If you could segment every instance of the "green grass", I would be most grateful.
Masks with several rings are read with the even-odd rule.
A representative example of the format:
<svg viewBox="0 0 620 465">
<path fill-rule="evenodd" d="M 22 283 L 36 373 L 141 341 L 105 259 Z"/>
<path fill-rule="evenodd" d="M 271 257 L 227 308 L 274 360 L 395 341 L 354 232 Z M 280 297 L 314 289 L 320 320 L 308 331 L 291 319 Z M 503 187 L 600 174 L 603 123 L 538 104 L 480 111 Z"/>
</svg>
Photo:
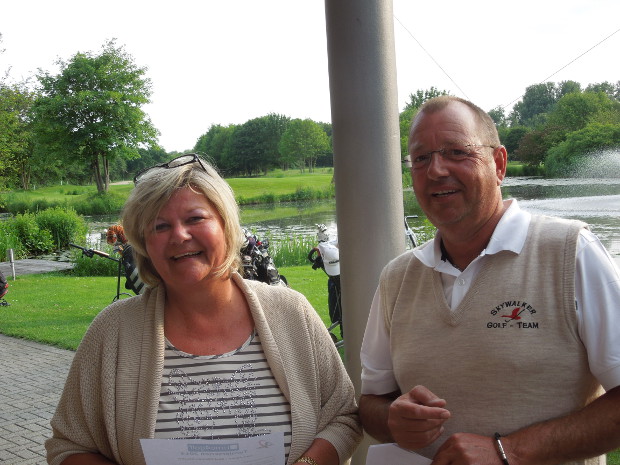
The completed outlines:
<svg viewBox="0 0 620 465">
<path fill-rule="evenodd" d="M 247 178 L 228 178 L 227 180 L 233 189 L 236 197 L 240 204 L 273 203 L 290 200 L 308 200 L 333 197 L 333 169 L 329 168 L 318 169 L 313 173 L 301 173 L 297 170 L 276 170 L 271 172 L 266 176 Z M 23 211 L 24 207 L 33 210 L 39 210 L 51 206 L 70 206 L 76 208 L 79 212 L 86 205 L 92 202 L 92 195 L 97 192 L 95 185 L 78 186 L 74 185 L 54 185 L 28 190 L 16 190 L 0 194 L 0 208 L 4 205 L 20 206 L 19 210 Z M 133 188 L 133 183 L 111 184 L 109 190 L 110 197 L 120 199 L 120 206 Z"/>
<path fill-rule="evenodd" d="M 0 306 L 0 333 L 7 335 L 40 342 L 67 349 L 75 350 L 93 319 L 104 307 L 110 304 L 116 295 L 117 277 L 77 277 L 67 273 L 47 273 L 41 274 L 18 276 L 16 280 L 9 279 L 9 292 L 6 296 L 9 306 Z M 329 323 L 327 304 L 327 278 L 322 271 L 313 269 L 309 266 L 285 267 L 278 269 L 289 281 L 291 287 L 303 293 L 313 305 L 325 323 Z M 121 292 L 125 292 L 123 280 L 121 284 Z"/>
<path fill-rule="evenodd" d="M 9 279 L 9 292 L 5 298 L 11 305 L 0 307 L 0 332 L 6 335 L 28 339 L 68 349 L 75 349 L 92 320 L 102 308 L 109 304 L 116 294 L 116 277 L 77 277 L 61 273 L 42 274 L 18 276 L 15 281 Z"/>
<path fill-rule="evenodd" d="M 260 196 L 266 194 L 280 195 L 294 192 L 299 188 L 310 186 L 320 190 L 329 189 L 333 175 L 329 173 L 321 172 L 300 174 L 297 170 L 296 174 L 290 174 L 284 177 L 280 177 L 269 175 L 265 177 L 239 178 L 228 178 L 227 181 L 231 186 L 237 197 L 251 198 Z"/>
</svg>

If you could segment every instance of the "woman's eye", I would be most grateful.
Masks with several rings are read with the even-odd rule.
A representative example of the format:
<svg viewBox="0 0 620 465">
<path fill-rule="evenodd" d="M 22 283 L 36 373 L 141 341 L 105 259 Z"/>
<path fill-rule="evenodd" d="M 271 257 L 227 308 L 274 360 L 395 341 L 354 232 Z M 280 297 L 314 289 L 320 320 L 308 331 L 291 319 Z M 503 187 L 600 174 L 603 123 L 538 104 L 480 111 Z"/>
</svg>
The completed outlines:
<svg viewBox="0 0 620 465">
<path fill-rule="evenodd" d="M 168 227 L 168 224 L 164 223 L 159 223 L 154 226 L 154 230 L 157 232 L 165 231 Z"/>
</svg>

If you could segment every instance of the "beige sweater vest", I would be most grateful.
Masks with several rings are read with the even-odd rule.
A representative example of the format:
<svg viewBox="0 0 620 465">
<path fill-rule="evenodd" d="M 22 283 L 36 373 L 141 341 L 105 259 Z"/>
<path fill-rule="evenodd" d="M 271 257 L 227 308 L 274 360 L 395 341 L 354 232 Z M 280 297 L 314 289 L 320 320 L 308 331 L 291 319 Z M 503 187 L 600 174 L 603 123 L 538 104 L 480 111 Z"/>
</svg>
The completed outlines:
<svg viewBox="0 0 620 465">
<path fill-rule="evenodd" d="M 385 268 L 380 285 L 385 321 L 389 334 L 396 381 L 403 393 L 418 385 L 423 385 L 445 400 L 452 415 L 441 438 L 419 452 L 431 458 L 439 446 L 454 432 L 467 432 L 490 436 L 497 432 L 507 434 L 534 423 L 564 415 L 583 407 L 599 394 L 600 385 L 589 371 L 586 351 L 578 336 L 575 305 L 574 274 L 577 237 L 584 223 L 536 216 L 532 220 L 524 248 L 520 254 L 506 251 L 484 257 L 485 264 L 460 305 L 452 312 L 446 301 L 439 273 L 423 265 L 410 252 L 398 257 Z"/>
</svg>

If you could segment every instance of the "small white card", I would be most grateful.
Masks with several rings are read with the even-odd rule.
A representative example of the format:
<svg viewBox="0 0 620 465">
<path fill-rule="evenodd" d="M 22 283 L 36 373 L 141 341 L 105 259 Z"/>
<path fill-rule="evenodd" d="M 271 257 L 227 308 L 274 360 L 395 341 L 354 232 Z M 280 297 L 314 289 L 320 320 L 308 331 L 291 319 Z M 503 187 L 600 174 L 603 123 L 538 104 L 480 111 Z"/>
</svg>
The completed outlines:
<svg viewBox="0 0 620 465">
<path fill-rule="evenodd" d="M 402 448 L 393 442 L 389 444 L 385 444 L 371 445 L 368 450 L 367 454 L 366 465 L 383 465 L 387 464 L 394 465 L 430 465 L 432 460 L 411 451 Z"/>
<path fill-rule="evenodd" d="M 227 440 L 206 440 L 198 439 L 194 440 L 176 439 L 141 439 L 141 445 L 147 465 L 207 465 L 211 464 L 226 465 L 284 465 L 284 440 L 283 433 L 279 432 L 250 438 Z"/>
</svg>

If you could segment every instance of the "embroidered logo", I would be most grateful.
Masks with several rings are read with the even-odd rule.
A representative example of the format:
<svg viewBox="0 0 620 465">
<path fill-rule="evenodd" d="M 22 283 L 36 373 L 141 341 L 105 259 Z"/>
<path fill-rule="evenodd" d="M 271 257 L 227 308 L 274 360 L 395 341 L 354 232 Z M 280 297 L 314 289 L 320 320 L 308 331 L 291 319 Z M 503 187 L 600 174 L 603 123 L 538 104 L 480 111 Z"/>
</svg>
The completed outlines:
<svg viewBox="0 0 620 465">
<path fill-rule="evenodd" d="M 487 328 L 498 328 L 539 329 L 539 324 L 535 319 L 536 310 L 531 305 L 524 301 L 505 301 L 495 307 L 490 311 L 491 319 L 487 324 Z"/>
</svg>

